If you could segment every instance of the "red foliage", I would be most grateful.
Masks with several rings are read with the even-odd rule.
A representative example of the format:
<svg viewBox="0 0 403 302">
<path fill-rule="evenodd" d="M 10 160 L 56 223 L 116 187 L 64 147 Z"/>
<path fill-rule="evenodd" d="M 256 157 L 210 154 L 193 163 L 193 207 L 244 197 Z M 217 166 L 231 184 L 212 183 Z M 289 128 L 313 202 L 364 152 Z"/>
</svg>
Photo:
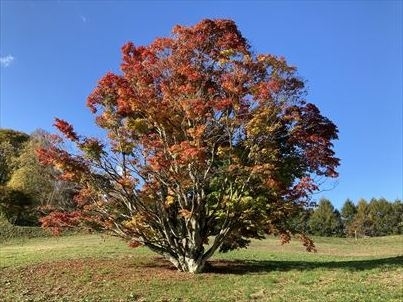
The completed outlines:
<svg viewBox="0 0 403 302">
<path fill-rule="evenodd" d="M 292 127 L 290 141 L 300 147 L 304 152 L 304 157 L 312 172 L 330 177 L 337 177 L 339 174 L 334 170 L 339 164 L 339 159 L 334 157 L 333 145 L 331 141 L 338 138 L 336 126 L 326 118 L 321 115 L 319 109 L 314 105 L 309 103 L 303 106 L 292 106 L 286 109 L 284 120 Z"/>
<path fill-rule="evenodd" d="M 95 117 L 96 124 L 106 132 L 106 144 L 97 139 L 78 136 L 71 125 L 57 118 L 55 125 L 80 151 L 72 155 L 57 146 L 38 152 L 41 162 L 55 166 L 60 172 L 62 178 L 75 183 L 79 191 L 75 198 L 77 212 L 69 212 L 64 216 L 58 212 L 43 220 L 44 226 L 69 226 L 80 219 L 113 231 L 136 245 L 140 242 L 157 250 L 174 245 L 186 250 L 188 246 L 181 246 L 200 238 L 213 237 L 226 247 L 239 247 L 247 245 L 245 238 L 260 238 L 263 229 L 281 235 L 282 242 L 289 242 L 292 233 L 282 228 L 284 220 L 303 206 L 307 205 L 311 194 L 319 189 L 314 176 L 336 177 L 339 159 L 335 157 L 332 141 L 337 139 L 337 127 L 319 112 L 318 108 L 302 99 L 304 95 L 304 83 L 296 73 L 296 68 L 288 65 L 284 58 L 271 55 L 255 55 L 232 20 L 204 20 L 193 27 L 176 26 L 170 38 L 158 38 L 148 46 L 137 46 L 130 41 L 122 47 L 121 74 L 106 73 L 87 99 L 87 105 Z M 303 235 L 301 239 L 308 250 L 314 250 L 313 243 Z M 225 235 L 230 242 L 224 243 Z"/>
<path fill-rule="evenodd" d="M 76 226 L 80 223 L 81 214 L 79 211 L 69 212 L 63 212 L 55 211 L 40 219 L 43 228 L 46 228 L 51 230 L 53 234 L 58 235 L 62 232 L 61 231 L 67 228 L 71 228 Z"/>
<path fill-rule="evenodd" d="M 79 182 L 84 175 L 89 175 L 89 168 L 83 158 L 75 156 L 70 154 L 66 151 L 55 147 L 49 148 L 43 148 L 36 150 L 37 155 L 40 162 L 45 165 L 50 165 L 56 168 L 60 173 L 59 177 L 64 180 L 70 181 L 74 181 Z"/>
<path fill-rule="evenodd" d="M 65 121 L 57 118 L 55 118 L 55 121 L 54 126 L 69 139 L 73 141 L 78 141 L 79 139 L 78 135 L 75 133 L 73 128 L 72 125 Z"/>
</svg>

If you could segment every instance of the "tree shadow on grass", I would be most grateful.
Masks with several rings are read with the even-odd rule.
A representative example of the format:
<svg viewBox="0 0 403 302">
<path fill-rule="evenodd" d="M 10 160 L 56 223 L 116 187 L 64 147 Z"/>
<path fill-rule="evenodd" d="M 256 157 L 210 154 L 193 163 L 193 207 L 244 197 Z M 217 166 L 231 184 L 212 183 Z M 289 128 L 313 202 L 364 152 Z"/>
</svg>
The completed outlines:
<svg viewBox="0 0 403 302">
<path fill-rule="evenodd" d="M 353 271 L 357 271 L 368 270 L 383 267 L 403 267 L 403 256 L 398 256 L 387 258 L 362 260 L 346 261 L 289 261 L 255 260 L 236 260 L 232 261 L 224 260 L 214 260 L 210 262 L 206 270 L 206 273 L 224 274 L 238 274 L 238 275 L 254 273 L 265 273 L 273 271 L 284 271 L 297 270 L 304 271 L 324 268 L 325 269 L 341 269 Z"/>
</svg>

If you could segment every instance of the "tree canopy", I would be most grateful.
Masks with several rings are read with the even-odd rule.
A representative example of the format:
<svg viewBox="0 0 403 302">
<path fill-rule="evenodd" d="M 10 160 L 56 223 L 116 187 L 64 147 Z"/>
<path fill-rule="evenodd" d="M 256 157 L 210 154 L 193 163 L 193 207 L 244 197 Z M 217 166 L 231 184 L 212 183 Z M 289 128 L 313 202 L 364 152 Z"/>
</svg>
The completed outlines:
<svg viewBox="0 0 403 302">
<path fill-rule="evenodd" d="M 19 155 L 24 145 L 29 139 L 29 135 L 21 132 L 10 129 L 0 129 L 0 185 L 4 185 L 10 178 L 12 174 L 16 167 L 16 163 L 15 162 Z"/>
<path fill-rule="evenodd" d="M 58 173 L 54 167 L 46 167 L 40 164 L 36 153 L 36 149 L 41 148 L 47 148 L 51 143 L 52 135 L 43 130 L 36 130 L 30 135 L 17 131 L 9 129 L 0 129 L 0 214 L 6 217 L 11 224 L 22 225 L 38 225 L 38 221 L 39 217 L 48 212 L 47 208 L 56 206 L 59 207 L 64 207 L 72 202 L 72 198 L 74 185 L 55 178 Z"/>
<path fill-rule="evenodd" d="M 334 155 L 332 141 L 337 139 L 337 127 L 312 104 L 305 100 L 304 83 L 284 58 L 268 54 L 255 54 L 232 20 L 204 20 L 192 27 L 175 26 L 171 36 L 157 39 L 147 46 L 135 46 L 131 41 L 122 47 L 121 74 L 107 73 L 88 98 L 87 105 L 95 116 L 96 125 L 105 130 L 105 139 L 83 136 L 76 133 L 72 125 L 61 119 L 56 119 L 55 125 L 67 139 L 75 144 L 77 152 L 67 152 L 59 143 L 40 151 L 41 162 L 58 167 L 63 179 L 77 184 L 81 190 L 75 197 L 76 207 L 70 211 L 55 211 L 42 221 L 44 226 L 53 227 L 69 226 L 85 221 L 101 229 L 110 231 L 129 241 L 132 246 L 144 245 L 167 258 L 181 271 L 201 272 L 207 260 L 218 249 L 224 251 L 247 246 L 251 238 L 262 238 L 266 233 L 280 235 L 283 242 L 290 241 L 291 235 L 284 222 L 309 203 L 309 195 L 318 189 L 317 179 L 337 176 L 336 168 L 340 162 Z M 299 235 L 308 250 L 314 249 L 313 242 L 303 234 Z"/>
</svg>

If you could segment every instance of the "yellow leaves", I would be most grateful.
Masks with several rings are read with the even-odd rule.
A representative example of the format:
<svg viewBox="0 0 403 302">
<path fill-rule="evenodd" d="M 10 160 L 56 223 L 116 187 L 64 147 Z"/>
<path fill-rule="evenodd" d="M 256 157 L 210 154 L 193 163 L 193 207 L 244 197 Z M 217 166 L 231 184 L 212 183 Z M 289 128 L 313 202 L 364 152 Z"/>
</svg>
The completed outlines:
<svg viewBox="0 0 403 302">
<path fill-rule="evenodd" d="M 138 236 L 138 234 L 141 234 L 141 236 L 145 236 L 149 238 L 155 237 L 155 230 L 149 225 L 147 216 L 142 214 L 143 213 L 137 213 L 132 216 L 131 220 L 124 221 L 122 224 L 125 229 L 125 233 L 127 234 L 131 234 L 133 236 Z M 136 246 L 140 243 L 139 242 L 133 238 L 132 240 L 134 245 Z"/>
<path fill-rule="evenodd" d="M 86 138 L 80 145 L 80 147 L 83 152 L 88 158 L 96 160 L 99 160 L 103 152 L 103 146 L 97 139 L 93 138 Z"/>
<path fill-rule="evenodd" d="M 224 156 L 226 153 L 228 148 L 227 148 L 220 146 L 217 148 L 217 155 L 220 156 Z"/>
<path fill-rule="evenodd" d="M 253 118 L 248 122 L 246 126 L 247 128 L 248 134 L 253 135 L 259 135 L 263 133 L 267 135 L 267 134 L 272 133 L 279 129 L 281 125 L 277 117 L 278 108 L 273 108 L 267 107 L 254 114 Z"/>
<path fill-rule="evenodd" d="M 58 161 L 54 161 L 53 165 L 57 170 L 62 171 L 65 166 L 62 162 Z"/>
<path fill-rule="evenodd" d="M 30 171 L 29 167 L 25 166 L 23 166 L 15 171 L 12 176 L 8 183 L 8 187 L 12 189 L 22 191 L 26 191 L 28 183 L 28 180 L 32 177 L 31 173 L 35 171 Z"/>
<path fill-rule="evenodd" d="M 229 57 L 235 54 L 235 50 L 233 49 L 224 49 L 226 50 L 222 50 L 220 53 L 221 56 Z"/>
<path fill-rule="evenodd" d="M 168 207 L 169 207 L 175 203 L 175 199 L 172 195 L 168 195 L 165 200 L 165 206 Z"/>
<path fill-rule="evenodd" d="M 219 57 L 219 61 L 218 59 L 219 64 L 223 65 L 231 61 L 231 59 L 237 58 L 240 53 L 235 49 L 229 48 L 231 49 L 225 49 L 221 51 L 220 50 Z M 245 54 L 247 55 L 244 55 L 244 61 L 248 62 L 249 60 L 250 62 L 251 57 L 249 54 Z"/>
<path fill-rule="evenodd" d="M 263 55 L 258 55 L 257 58 L 258 62 L 263 62 L 267 60 L 267 56 Z"/>
<path fill-rule="evenodd" d="M 141 229 L 145 227 L 145 221 L 144 216 L 138 213 L 134 215 L 133 215 L 131 219 L 124 222 L 123 221 L 123 226 L 128 229 Z"/>
<path fill-rule="evenodd" d="M 245 196 L 240 198 L 240 203 L 244 205 L 249 205 L 253 203 L 254 199 L 252 197 L 248 196 Z"/>
<path fill-rule="evenodd" d="M 221 60 L 220 58 L 218 62 L 220 62 L 218 63 L 222 65 L 228 62 L 228 59 L 224 58 L 221 58 Z"/>
<path fill-rule="evenodd" d="M 142 133 L 140 134 L 145 133 L 149 130 L 148 123 L 146 119 L 138 118 L 134 119 L 129 119 L 127 123 L 127 127 L 131 130 L 135 132 Z"/>
<path fill-rule="evenodd" d="M 228 63 L 230 61 L 230 57 L 236 54 L 234 49 L 225 49 L 220 52 L 220 56 L 219 63 L 222 64 Z"/>
<path fill-rule="evenodd" d="M 179 216 L 180 216 L 186 219 L 190 219 L 191 215 L 192 217 L 192 212 L 189 211 L 185 209 L 183 209 L 179 211 Z"/>
</svg>

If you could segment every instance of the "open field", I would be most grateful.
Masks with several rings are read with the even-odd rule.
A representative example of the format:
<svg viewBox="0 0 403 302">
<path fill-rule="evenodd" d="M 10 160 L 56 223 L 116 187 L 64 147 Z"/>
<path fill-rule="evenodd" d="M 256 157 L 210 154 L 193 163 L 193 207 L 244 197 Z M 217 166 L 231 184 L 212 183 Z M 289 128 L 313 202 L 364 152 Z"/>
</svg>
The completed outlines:
<svg viewBox="0 0 403 302">
<path fill-rule="evenodd" d="M 211 261 L 212 266 L 208 273 L 197 275 L 186 274 L 175 271 L 170 264 L 143 248 L 131 249 L 118 239 L 96 235 L 78 235 L 56 238 L 37 238 L 26 240 L 12 240 L 0 245 L 0 301 L 293 301 L 403 301 L 403 236 L 395 236 L 355 240 L 338 238 L 316 238 L 318 253 L 306 253 L 300 243 L 296 241 L 281 247 L 277 239 L 271 238 L 261 241 L 255 241 L 249 249 L 223 254 L 218 254 Z"/>
</svg>

